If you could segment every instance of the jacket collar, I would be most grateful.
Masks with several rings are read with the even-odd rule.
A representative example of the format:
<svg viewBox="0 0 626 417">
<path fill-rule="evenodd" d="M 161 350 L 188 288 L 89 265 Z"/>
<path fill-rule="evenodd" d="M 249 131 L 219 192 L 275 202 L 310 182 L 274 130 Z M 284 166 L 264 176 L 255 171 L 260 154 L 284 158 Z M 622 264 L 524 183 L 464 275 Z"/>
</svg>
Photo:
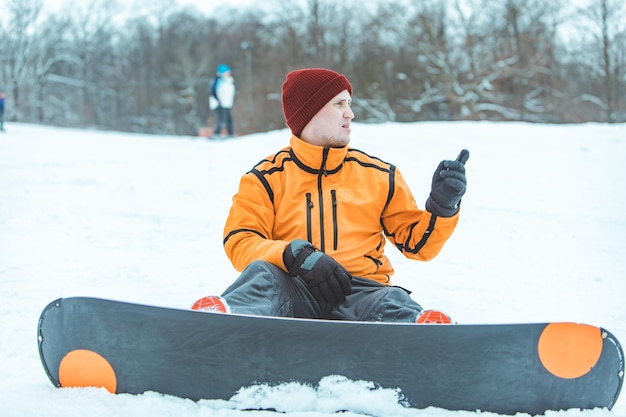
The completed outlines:
<svg viewBox="0 0 626 417">
<path fill-rule="evenodd" d="M 323 168 L 328 172 L 334 172 L 340 168 L 347 155 L 348 147 L 346 146 L 339 148 L 327 148 L 310 144 L 292 134 L 290 141 L 291 150 L 298 163 L 304 165 L 307 171 L 318 172 Z"/>
</svg>

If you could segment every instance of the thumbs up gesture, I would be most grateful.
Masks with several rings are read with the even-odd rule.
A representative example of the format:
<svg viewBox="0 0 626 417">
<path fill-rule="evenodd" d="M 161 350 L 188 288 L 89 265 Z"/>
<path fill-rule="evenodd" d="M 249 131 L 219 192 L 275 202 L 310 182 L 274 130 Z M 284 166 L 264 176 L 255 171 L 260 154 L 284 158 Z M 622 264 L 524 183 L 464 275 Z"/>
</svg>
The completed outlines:
<svg viewBox="0 0 626 417">
<path fill-rule="evenodd" d="M 469 158 L 469 151 L 463 148 L 456 160 L 444 160 L 438 166 L 433 176 L 431 191 L 430 195 L 425 204 L 427 210 L 438 216 L 445 217 L 449 217 L 453 216 L 458 212 L 460 202 L 466 191 L 466 187 L 465 164 Z"/>
</svg>

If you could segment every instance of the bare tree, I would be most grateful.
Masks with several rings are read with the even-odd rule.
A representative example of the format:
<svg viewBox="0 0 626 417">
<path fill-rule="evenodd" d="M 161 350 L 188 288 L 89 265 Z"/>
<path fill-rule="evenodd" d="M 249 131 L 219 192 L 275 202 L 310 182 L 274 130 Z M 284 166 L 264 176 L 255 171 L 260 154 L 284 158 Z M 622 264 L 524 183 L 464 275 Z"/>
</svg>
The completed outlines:
<svg viewBox="0 0 626 417">
<path fill-rule="evenodd" d="M 622 0 L 594 0 L 587 8 L 572 16 L 564 11 L 565 0 L 423 0 L 416 2 L 389 0 L 365 7 L 355 0 L 272 1 L 275 7 L 224 9 L 210 16 L 179 6 L 172 0 L 145 4 L 148 14 L 122 14 L 119 0 L 92 0 L 73 4 L 67 10 L 48 16 L 41 15 L 42 0 L 2 0 L 6 6 L 0 19 L 0 88 L 6 90 L 10 104 L 7 115 L 19 121 L 157 133 L 192 134 L 212 116 L 208 108 L 209 83 L 219 62 L 230 64 L 237 83 L 237 98 L 233 111 L 238 132 L 244 133 L 285 127 L 280 104 L 281 85 L 288 70 L 313 66 L 332 68 L 348 75 L 354 87 L 354 107 L 358 120 L 367 122 L 437 120 L 522 120 L 535 122 L 626 121 L 626 49 L 625 6 Z M 573 35 L 563 42 L 559 29 L 568 23 Z"/>
<path fill-rule="evenodd" d="M 623 75 L 625 71 L 623 59 L 624 50 L 626 46 L 624 40 L 626 32 L 626 26 L 624 19 L 626 7 L 622 0 L 594 0 L 588 7 L 580 10 L 583 22 L 588 24 L 588 39 L 586 49 L 586 54 L 590 59 L 579 64 L 586 66 L 593 76 L 601 81 L 602 87 L 597 95 L 591 91 L 582 93 L 578 100 L 594 103 L 605 111 L 605 122 L 618 122 L 618 101 L 622 101 L 615 93 L 619 91 L 624 91 L 624 82 Z"/>
<path fill-rule="evenodd" d="M 9 87 L 13 104 L 12 109 L 17 118 L 23 117 L 25 111 L 30 108 L 22 103 L 22 92 L 28 89 L 34 78 L 31 57 L 37 52 L 38 46 L 30 34 L 35 30 L 42 5 L 42 0 L 6 0 L 7 28 L 4 34 L 4 53 L 2 58 L 3 70 L 3 78 Z M 26 113 L 30 118 L 34 115 Z"/>
</svg>

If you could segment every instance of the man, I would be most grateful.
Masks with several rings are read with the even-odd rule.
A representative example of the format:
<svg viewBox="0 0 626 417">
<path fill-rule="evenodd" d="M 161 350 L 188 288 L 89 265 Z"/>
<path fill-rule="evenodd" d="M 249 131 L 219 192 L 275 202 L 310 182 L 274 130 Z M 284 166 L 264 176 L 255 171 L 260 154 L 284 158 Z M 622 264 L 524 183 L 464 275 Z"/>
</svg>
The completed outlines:
<svg viewBox="0 0 626 417">
<path fill-rule="evenodd" d="M 422 307 L 411 298 L 407 290 L 391 285 L 393 267 L 383 251 L 386 238 L 408 258 L 425 261 L 436 256 L 455 228 L 458 220 L 459 203 L 466 190 L 465 163 L 469 154 L 465 149 L 456 161 L 441 161 L 433 177 L 431 193 L 426 203 L 426 210 L 420 210 L 397 167 L 349 147 L 351 122 L 354 117 L 351 107 L 352 86 L 345 76 L 327 69 L 311 68 L 289 72 L 282 88 L 282 105 L 286 122 L 292 132 L 289 146 L 262 161 L 242 177 L 224 228 L 224 247 L 227 255 L 241 275 L 220 297 L 210 296 L 197 301 L 192 308 L 245 314 L 369 321 L 420 322 L 451 322 L 445 314 L 433 311 L 424 316 Z"/>
<path fill-rule="evenodd" d="M 3 92 L 0 92 L 0 131 L 4 131 L 3 123 L 3 119 L 5 106 L 5 96 Z"/>
<path fill-rule="evenodd" d="M 230 67 L 224 63 L 217 66 L 216 76 L 211 82 L 211 93 L 209 99 L 209 107 L 215 112 L 217 121 L 212 137 L 215 138 L 221 138 L 222 129 L 226 127 L 227 137 L 234 137 L 234 128 L 232 114 L 232 108 L 234 104 L 235 86 Z"/>
</svg>

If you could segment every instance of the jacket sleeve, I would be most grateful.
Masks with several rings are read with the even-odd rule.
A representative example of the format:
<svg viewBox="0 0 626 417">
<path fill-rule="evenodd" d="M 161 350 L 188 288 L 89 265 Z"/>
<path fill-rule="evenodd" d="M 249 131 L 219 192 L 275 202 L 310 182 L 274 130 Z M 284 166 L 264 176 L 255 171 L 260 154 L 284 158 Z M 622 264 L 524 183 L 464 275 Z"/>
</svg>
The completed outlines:
<svg viewBox="0 0 626 417">
<path fill-rule="evenodd" d="M 282 254 L 289 242 L 272 239 L 275 218 L 273 205 L 266 190 L 254 174 L 248 173 L 242 177 L 237 194 L 233 198 L 232 205 L 224 229 L 224 248 L 227 255 L 236 270 L 241 271 L 249 264 L 256 260 L 265 260 L 285 270 Z"/>
<path fill-rule="evenodd" d="M 459 213 L 451 217 L 440 217 L 425 210 L 419 209 L 409 188 L 400 172 L 396 168 L 392 182 L 393 193 L 383 213 L 382 220 L 385 233 L 391 242 L 408 258 L 426 261 L 433 259 L 440 251 L 453 232 L 458 221 Z"/>
</svg>

